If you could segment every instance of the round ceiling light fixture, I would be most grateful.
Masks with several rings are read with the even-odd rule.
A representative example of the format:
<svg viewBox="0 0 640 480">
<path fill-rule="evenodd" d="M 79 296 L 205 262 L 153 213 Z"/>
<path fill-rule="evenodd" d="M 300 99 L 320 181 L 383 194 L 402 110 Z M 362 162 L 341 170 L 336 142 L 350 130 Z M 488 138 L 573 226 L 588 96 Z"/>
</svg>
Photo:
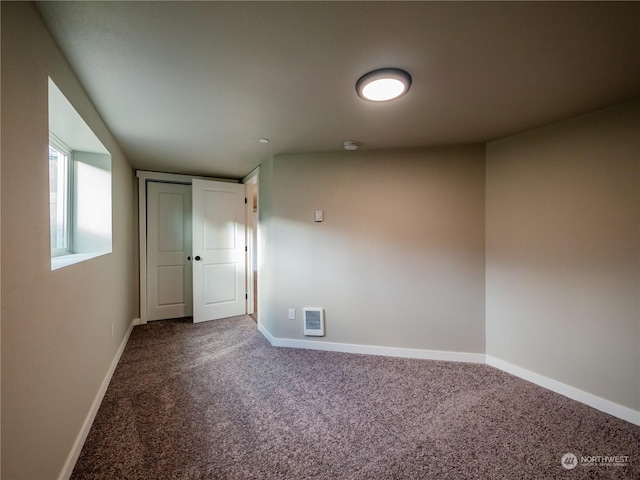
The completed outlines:
<svg viewBox="0 0 640 480">
<path fill-rule="evenodd" d="M 405 95 L 411 86 L 412 80 L 411 76 L 406 71 L 395 68 L 384 68 L 369 72 L 361 77 L 356 84 L 356 90 L 359 96 L 366 100 L 377 102 L 382 102 L 394 99 Z"/>
</svg>

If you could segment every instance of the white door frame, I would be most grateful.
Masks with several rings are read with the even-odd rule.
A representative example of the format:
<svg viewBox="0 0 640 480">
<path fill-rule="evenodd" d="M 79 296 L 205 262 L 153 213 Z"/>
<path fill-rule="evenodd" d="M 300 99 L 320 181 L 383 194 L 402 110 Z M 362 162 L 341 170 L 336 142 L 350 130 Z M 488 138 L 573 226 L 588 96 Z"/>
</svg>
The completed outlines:
<svg viewBox="0 0 640 480">
<path fill-rule="evenodd" d="M 248 200 L 246 207 L 246 245 L 248 246 L 247 265 L 247 291 L 248 295 L 247 310 L 247 314 L 251 314 L 255 313 L 256 306 L 254 302 L 254 283 L 253 268 L 254 260 L 253 255 L 254 249 L 256 253 L 259 249 L 258 233 L 259 227 L 254 232 L 253 221 L 253 203 L 250 194 L 255 186 L 259 186 L 259 167 L 258 167 L 241 180 L 245 185 L 245 196 Z M 259 211 L 260 206 L 258 202 L 256 215 Z M 256 256 L 259 258 L 259 252 Z"/>
<path fill-rule="evenodd" d="M 140 293 L 139 297 L 140 319 L 142 325 L 148 323 L 147 300 L 147 261 L 146 257 L 147 243 L 146 226 L 147 204 L 146 200 L 147 196 L 147 181 L 155 181 L 171 183 L 192 184 L 192 180 L 195 178 L 235 183 L 240 183 L 236 180 L 195 176 L 157 172 L 139 170 L 135 172 L 138 179 L 138 212 L 139 234 L 139 289 Z"/>
</svg>

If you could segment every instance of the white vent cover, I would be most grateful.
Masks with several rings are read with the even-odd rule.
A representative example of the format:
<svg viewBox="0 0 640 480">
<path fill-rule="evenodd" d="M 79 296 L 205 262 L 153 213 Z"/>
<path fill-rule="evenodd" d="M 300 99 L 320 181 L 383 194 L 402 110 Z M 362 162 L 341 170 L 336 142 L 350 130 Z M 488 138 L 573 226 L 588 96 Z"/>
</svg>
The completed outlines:
<svg viewBox="0 0 640 480">
<path fill-rule="evenodd" d="M 307 307 L 303 308 L 304 326 L 304 336 L 324 336 L 324 317 L 322 308 L 315 308 Z"/>
</svg>

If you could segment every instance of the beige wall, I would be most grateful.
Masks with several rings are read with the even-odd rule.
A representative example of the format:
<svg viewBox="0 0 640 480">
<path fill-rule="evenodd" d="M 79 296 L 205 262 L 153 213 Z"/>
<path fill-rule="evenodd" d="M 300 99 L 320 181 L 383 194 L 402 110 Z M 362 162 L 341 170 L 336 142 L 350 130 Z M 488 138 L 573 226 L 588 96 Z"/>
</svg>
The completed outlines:
<svg viewBox="0 0 640 480">
<path fill-rule="evenodd" d="M 324 307 L 326 318 L 326 336 L 319 341 L 484 354 L 484 145 L 439 149 L 277 156 L 260 169 L 260 222 L 266 250 L 261 261 L 261 290 L 260 320 L 275 338 L 304 339 L 302 328 L 302 307 Z M 324 210 L 325 222 L 313 223 L 313 210 Z M 287 308 L 297 309 L 297 321 L 287 320 Z"/>
<path fill-rule="evenodd" d="M 640 262 L 640 102 L 634 102 L 490 143 L 487 147 L 487 260 L 486 289 L 487 354 L 636 410 L 640 410 Z"/>
<path fill-rule="evenodd" d="M 134 199 L 134 183 L 132 170 L 49 35 L 32 4 L 2 2 L 2 112 L 1 154 L 2 158 L 1 213 L 2 223 L 2 479 L 52 479 L 58 477 L 103 379 L 132 319 L 137 317 L 137 298 Z M 50 271 L 49 242 L 47 145 L 48 141 L 47 80 L 49 74 L 112 154 L 113 210 L 113 253 L 56 271 Z M 112 323 L 115 327 L 115 339 L 111 336 Z"/>
</svg>

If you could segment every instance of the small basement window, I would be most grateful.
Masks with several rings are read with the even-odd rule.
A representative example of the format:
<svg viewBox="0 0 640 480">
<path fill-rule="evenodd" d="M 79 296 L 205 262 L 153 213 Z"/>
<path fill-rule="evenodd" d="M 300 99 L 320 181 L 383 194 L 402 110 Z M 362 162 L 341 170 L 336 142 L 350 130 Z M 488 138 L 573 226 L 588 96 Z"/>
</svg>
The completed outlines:
<svg viewBox="0 0 640 480">
<path fill-rule="evenodd" d="M 52 256 L 64 255 L 70 253 L 69 234 L 69 203 L 70 190 L 69 186 L 70 180 L 70 161 L 71 153 L 69 149 L 61 146 L 62 144 L 56 139 L 50 137 L 49 150 L 49 187 L 50 209 L 50 222 L 51 254 Z"/>
<path fill-rule="evenodd" d="M 49 180 L 51 269 L 54 270 L 112 252 L 112 225 L 111 204 L 112 200 L 111 179 L 111 155 L 51 79 L 49 79 Z"/>
</svg>

